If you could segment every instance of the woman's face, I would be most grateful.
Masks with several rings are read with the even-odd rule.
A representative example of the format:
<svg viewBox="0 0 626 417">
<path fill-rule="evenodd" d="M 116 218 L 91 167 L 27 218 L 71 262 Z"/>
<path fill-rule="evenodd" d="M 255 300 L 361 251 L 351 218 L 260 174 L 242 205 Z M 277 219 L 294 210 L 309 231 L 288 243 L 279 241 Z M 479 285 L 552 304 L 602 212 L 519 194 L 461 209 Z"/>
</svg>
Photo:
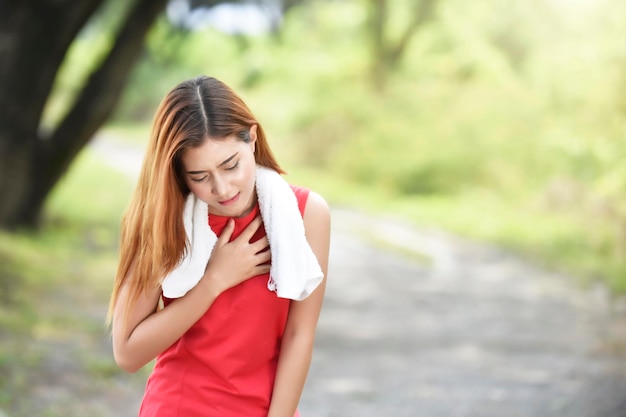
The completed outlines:
<svg viewBox="0 0 626 417">
<path fill-rule="evenodd" d="M 246 143 L 233 135 L 225 139 L 217 140 L 208 139 L 198 147 L 186 149 L 181 157 L 183 171 L 182 176 L 189 189 L 200 199 L 208 204 L 210 214 L 237 217 L 247 214 L 252 208 L 256 202 L 255 180 L 256 168 L 254 153 L 256 142 L 256 124 L 250 130 L 250 142 Z"/>
</svg>

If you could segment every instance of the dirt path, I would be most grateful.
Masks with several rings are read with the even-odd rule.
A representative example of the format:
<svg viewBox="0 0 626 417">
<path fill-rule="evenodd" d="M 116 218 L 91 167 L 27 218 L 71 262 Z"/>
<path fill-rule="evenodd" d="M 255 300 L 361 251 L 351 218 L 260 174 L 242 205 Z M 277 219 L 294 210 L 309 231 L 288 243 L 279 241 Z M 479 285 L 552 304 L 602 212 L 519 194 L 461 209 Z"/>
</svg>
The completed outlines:
<svg viewBox="0 0 626 417">
<path fill-rule="evenodd" d="M 577 290 L 569 278 L 538 268 L 498 249 L 463 240 L 438 231 L 418 230 L 399 220 L 371 217 L 349 209 L 334 208 L 332 243 L 327 294 L 319 326 L 314 359 L 301 405 L 303 417 L 384 417 L 388 416 L 461 417 L 626 417 L 626 315 L 618 310 L 601 289 Z M 77 405 L 57 415 L 130 417 L 136 415 L 145 376 L 116 375 L 103 384 L 85 384 L 78 369 L 72 380 L 72 367 L 66 359 L 73 348 L 67 345 L 62 353 L 50 354 L 51 369 L 58 371 L 33 401 L 49 401 L 49 397 L 63 398 L 63 403 Z M 136 175 L 140 151 L 126 150 L 101 140 L 92 145 L 102 157 L 120 164 L 130 175 Z M 95 343 L 104 350 L 103 357 L 111 359 L 104 340 Z M 92 405 L 81 413 L 77 404 Z"/>
<path fill-rule="evenodd" d="M 401 221 L 369 217 L 349 210 L 335 210 L 333 242 L 328 293 L 320 325 L 316 354 L 302 408 L 306 416 L 329 416 L 524 417 L 613 417 L 626 416 L 626 376 L 624 364 L 626 341 L 624 316 L 611 311 L 602 290 L 584 291 L 573 289 L 569 279 L 540 269 L 497 249 L 462 240 L 437 231 L 417 230 Z M 402 242 L 404 253 L 429 254 L 433 262 L 429 264 L 380 248 Z M 364 235 L 377 236 L 379 245 L 372 244 Z"/>
</svg>

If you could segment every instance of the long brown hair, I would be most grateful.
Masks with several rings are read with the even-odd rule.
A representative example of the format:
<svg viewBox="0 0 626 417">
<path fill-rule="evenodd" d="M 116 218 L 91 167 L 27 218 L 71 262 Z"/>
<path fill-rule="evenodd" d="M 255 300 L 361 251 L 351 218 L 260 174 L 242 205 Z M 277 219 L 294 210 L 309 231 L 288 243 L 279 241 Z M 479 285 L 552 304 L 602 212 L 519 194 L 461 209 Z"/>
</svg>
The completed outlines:
<svg viewBox="0 0 626 417">
<path fill-rule="evenodd" d="M 186 196 L 189 192 L 182 178 L 180 158 L 184 150 L 199 146 L 207 139 L 219 140 L 234 135 L 247 143 L 250 139 L 250 128 L 257 124 L 257 135 L 255 155 L 256 163 L 283 173 L 268 144 L 263 130 L 243 100 L 229 87 L 215 78 L 201 76 L 180 83 L 168 93 L 159 106 L 154 118 L 151 136 L 147 148 L 138 182 L 130 203 L 123 217 L 121 227 L 120 258 L 109 307 L 107 322 L 111 322 L 113 310 L 123 286 L 128 279 L 129 296 L 125 309 L 129 308 L 146 289 L 157 287 L 164 276 L 179 263 L 188 245 L 182 220 L 182 213 Z"/>
</svg>

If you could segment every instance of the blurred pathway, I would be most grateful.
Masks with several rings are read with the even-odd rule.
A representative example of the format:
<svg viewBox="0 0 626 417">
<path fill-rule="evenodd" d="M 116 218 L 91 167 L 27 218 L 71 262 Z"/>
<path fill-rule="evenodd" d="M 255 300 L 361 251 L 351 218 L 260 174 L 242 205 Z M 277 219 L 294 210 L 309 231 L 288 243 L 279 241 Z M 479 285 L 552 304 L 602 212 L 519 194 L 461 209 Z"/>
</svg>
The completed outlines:
<svg viewBox="0 0 626 417">
<path fill-rule="evenodd" d="M 301 404 L 302 417 L 398 417 L 402 416 L 445 417 L 626 417 L 626 315 L 609 306 L 608 297 L 600 288 L 585 291 L 574 288 L 573 279 L 543 270 L 498 249 L 466 241 L 438 231 L 419 230 L 399 220 L 371 217 L 355 211 L 334 207 L 332 241 L 327 294 L 319 326 L 314 359 Z M 142 150 L 123 148 L 105 140 L 96 140 L 92 146 L 100 156 L 130 175 L 137 175 Z M 130 408 L 138 406 L 143 386 L 129 388 L 138 390 L 126 400 Z M 135 408 L 126 415 L 133 417 Z"/>
<path fill-rule="evenodd" d="M 334 229 L 328 292 L 320 324 L 315 357 L 302 406 L 304 416 L 530 417 L 626 417 L 626 320 L 609 309 L 605 294 L 600 290 L 585 292 L 574 289 L 568 279 L 542 270 L 497 249 L 458 239 L 441 232 L 418 230 L 400 221 L 370 217 L 353 211 L 336 209 L 333 214 Z M 433 262 L 427 265 L 406 253 L 430 255 Z M 390 246 L 403 248 L 404 256 L 383 248 Z M 376 245 L 368 237 L 376 237 Z"/>
</svg>

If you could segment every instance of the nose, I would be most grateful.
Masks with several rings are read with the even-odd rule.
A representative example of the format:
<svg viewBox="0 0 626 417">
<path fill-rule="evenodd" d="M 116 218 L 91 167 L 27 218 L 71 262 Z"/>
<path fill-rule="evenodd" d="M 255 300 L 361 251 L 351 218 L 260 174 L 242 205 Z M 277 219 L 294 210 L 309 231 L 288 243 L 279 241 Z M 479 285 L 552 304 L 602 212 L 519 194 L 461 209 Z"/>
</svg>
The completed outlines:
<svg viewBox="0 0 626 417">
<path fill-rule="evenodd" d="M 217 196 L 223 196 L 225 195 L 226 185 L 221 176 L 217 175 L 215 175 L 212 179 L 212 193 Z"/>
</svg>

